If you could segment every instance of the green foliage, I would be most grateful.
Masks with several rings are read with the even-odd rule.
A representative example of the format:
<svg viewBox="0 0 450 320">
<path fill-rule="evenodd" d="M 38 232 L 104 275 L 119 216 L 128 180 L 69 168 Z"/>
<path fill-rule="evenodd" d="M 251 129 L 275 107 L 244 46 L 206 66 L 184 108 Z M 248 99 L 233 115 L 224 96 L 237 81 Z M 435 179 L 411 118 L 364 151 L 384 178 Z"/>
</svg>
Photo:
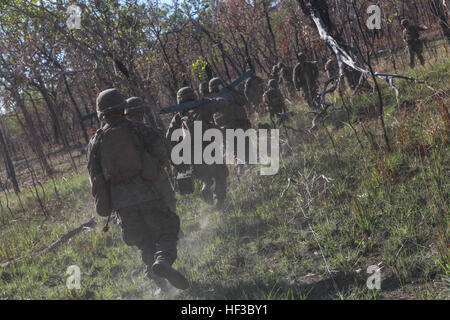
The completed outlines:
<svg viewBox="0 0 450 320">
<path fill-rule="evenodd" d="M 208 64 L 207 62 L 202 60 L 203 59 L 199 59 L 193 63 L 191 67 L 191 74 L 195 77 L 196 77 L 201 81 L 206 81 L 207 79 L 206 68 Z"/>
</svg>

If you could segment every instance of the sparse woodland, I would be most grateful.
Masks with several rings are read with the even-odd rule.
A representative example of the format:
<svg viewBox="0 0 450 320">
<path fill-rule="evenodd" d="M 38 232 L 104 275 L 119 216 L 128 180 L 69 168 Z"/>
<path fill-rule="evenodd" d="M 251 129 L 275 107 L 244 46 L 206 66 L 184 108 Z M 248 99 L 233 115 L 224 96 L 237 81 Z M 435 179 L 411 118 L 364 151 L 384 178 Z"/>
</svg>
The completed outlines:
<svg viewBox="0 0 450 320">
<path fill-rule="evenodd" d="M 105 234 L 93 227 L 57 250 L 32 258 L 60 237 L 95 216 L 86 169 L 85 146 L 100 124 L 96 117 L 86 117 L 94 111 L 97 93 L 114 86 L 127 96 L 144 96 L 151 124 L 163 131 L 171 117 L 159 114 L 161 107 L 176 104 L 176 90 L 186 85 L 198 90 L 199 84 L 215 75 L 230 83 L 251 67 L 266 83 L 273 65 L 281 61 L 292 68 L 300 51 L 320 66 L 321 110 L 312 113 L 301 96 L 288 103 L 294 117 L 281 128 L 281 172 L 273 177 L 260 177 L 253 168 L 237 179 L 234 172 L 230 178 L 228 206 L 223 213 L 214 212 L 198 199 L 198 187 L 193 195 L 179 197 L 178 210 L 186 237 L 181 240 L 179 265 L 193 281 L 192 289 L 171 298 L 220 299 L 373 299 L 448 299 L 450 265 L 449 240 L 449 143 L 450 35 L 449 26 L 450 4 L 444 0 L 399 0 L 367 1 L 345 0 L 228 0 L 122 1 L 106 0 L 84 1 L 28 1 L 0 0 L 0 264 L 22 257 L 27 258 L 0 267 L 0 298 L 77 298 L 90 299 L 153 298 L 148 284 L 133 281 L 143 273 L 142 266 L 136 265 L 136 253 L 122 243 L 118 227 Z M 323 65 L 336 54 L 321 36 L 313 15 L 319 15 L 327 32 L 360 67 L 370 71 L 365 77 L 374 90 L 353 92 L 344 86 L 343 90 L 332 87 Z M 426 64 L 411 69 L 400 22 L 404 18 L 429 28 L 423 35 Z M 65 289 L 65 268 L 76 263 L 90 275 L 80 293 Z M 368 265 L 378 265 L 383 269 L 385 291 L 367 290 L 365 282 Z M 370 30 L 366 24 L 370 4 L 381 7 L 381 29 Z M 80 7 L 80 28 L 68 28 L 69 5 Z M 375 73 L 396 75 L 395 90 Z M 260 122 L 269 121 L 266 114 L 258 114 Z M 125 279 L 120 285 L 113 281 L 118 277 Z"/>
</svg>

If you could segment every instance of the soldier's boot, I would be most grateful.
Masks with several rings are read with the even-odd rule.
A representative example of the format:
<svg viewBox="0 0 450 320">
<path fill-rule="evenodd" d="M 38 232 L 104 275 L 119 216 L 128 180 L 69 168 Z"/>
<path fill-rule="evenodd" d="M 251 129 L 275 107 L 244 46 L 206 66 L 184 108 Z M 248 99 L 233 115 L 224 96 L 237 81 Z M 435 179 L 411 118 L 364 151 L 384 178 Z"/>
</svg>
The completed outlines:
<svg viewBox="0 0 450 320">
<path fill-rule="evenodd" d="M 169 291 L 169 287 L 166 279 L 162 278 L 163 277 L 158 276 L 153 272 L 152 267 L 148 266 L 147 269 L 146 274 L 145 274 L 147 278 L 154 281 L 156 285 L 160 288 L 162 292 L 167 292 Z"/>
<path fill-rule="evenodd" d="M 189 283 L 187 279 L 178 271 L 173 268 L 168 261 L 161 257 L 158 257 L 152 267 L 153 272 L 158 276 L 167 279 L 171 285 L 178 289 L 185 290 L 189 287 Z"/>
</svg>

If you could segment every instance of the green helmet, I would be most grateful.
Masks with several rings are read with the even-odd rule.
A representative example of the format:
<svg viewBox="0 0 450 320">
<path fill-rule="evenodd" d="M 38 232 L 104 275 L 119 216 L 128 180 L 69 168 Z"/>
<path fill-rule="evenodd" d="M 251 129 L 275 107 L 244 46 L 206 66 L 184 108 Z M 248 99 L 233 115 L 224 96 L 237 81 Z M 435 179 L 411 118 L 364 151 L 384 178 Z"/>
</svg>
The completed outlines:
<svg viewBox="0 0 450 320">
<path fill-rule="evenodd" d="M 268 87 L 270 88 L 274 88 L 274 89 L 278 88 L 278 84 L 276 80 L 274 79 L 270 79 L 268 83 Z"/>
<path fill-rule="evenodd" d="M 206 80 L 205 82 L 200 83 L 199 90 L 200 94 L 204 95 L 208 95 L 209 93 L 209 84 Z"/>
<path fill-rule="evenodd" d="M 209 92 L 212 93 L 217 93 L 224 87 L 225 87 L 223 80 L 217 77 L 212 79 L 209 82 Z"/>
<path fill-rule="evenodd" d="M 130 115 L 139 112 L 144 112 L 145 108 L 142 98 L 138 97 L 131 97 L 126 100 L 127 105 L 125 111 L 125 115 Z"/>
<path fill-rule="evenodd" d="M 191 87 L 184 87 L 180 89 L 179 89 L 177 93 L 177 103 L 180 104 L 196 100 L 197 98 L 197 97 L 194 91 Z"/>
<path fill-rule="evenodd" d="M 97 98 L 96 103 L 97 115 L 99 119 L 102 119 L 104 115 L 111 111 L 122 108 L 124 109 L 126 106 L 126 101 L 124 96 L 115 88 L 111 88 L 100 92 Z"/>
</svg>

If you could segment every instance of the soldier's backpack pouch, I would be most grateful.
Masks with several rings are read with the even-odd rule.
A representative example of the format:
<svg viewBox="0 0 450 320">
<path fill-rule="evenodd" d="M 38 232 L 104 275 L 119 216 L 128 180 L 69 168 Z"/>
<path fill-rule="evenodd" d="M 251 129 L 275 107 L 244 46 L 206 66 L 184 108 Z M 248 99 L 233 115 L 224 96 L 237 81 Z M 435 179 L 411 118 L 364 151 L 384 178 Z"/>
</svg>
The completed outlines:
<svg viewBox="0 0 450 320">
<path fill-rule="evenodd" d="M 132 178 L 140 174 L 142 169 L 142 162 L 140 148 L 137 146 L 138 142 L 131 133 L 131 131 L 127 125 L 123 125 L 116 127 L 108 128 L 103 134 L 101 139 L 100 152 L 101 166 L 105 180 L 115 184 L 128 181 Z"/>
<path fill-rule="evenodd" d="M 192 171 L 190 170 L 183 173 L 178 173 L 178 174 L 176 179 L 179 192 L 181 195 L 193 193 L 194 189 L 194 184 L 193 182 Z"/>
<path fill-rule="evenodd" d="M 102 175 L 97 175 L 99 176 L 94 177 L 91 183 L 92 188 L 91 189 L 92 194 L 95 200 L 95 205 L 96 211 L 100 216 L 105 217 L 109 216 L 112 210 L 111 203 L 110 195 L 109 186 Z"/>
</svg>

